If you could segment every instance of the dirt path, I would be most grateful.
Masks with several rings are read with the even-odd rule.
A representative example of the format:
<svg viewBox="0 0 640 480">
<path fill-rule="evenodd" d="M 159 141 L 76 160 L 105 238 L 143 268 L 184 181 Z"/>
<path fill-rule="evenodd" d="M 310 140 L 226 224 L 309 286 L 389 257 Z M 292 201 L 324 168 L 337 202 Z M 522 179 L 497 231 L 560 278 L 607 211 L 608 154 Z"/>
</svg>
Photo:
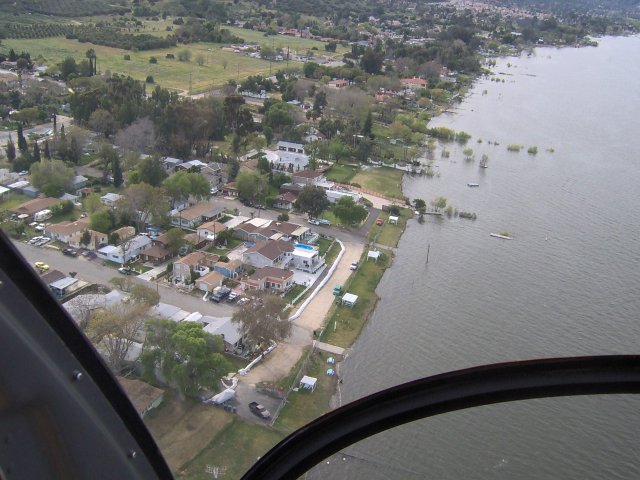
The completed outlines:
<svg viewBox="0 0 640 480">
<path fill-rule="evenodd" d="M 261 382 L 275 382 L 289 374 L 291 370 L 302 354 L 304 347 L 311 345 L 313 338 L 313 331 L 322 327 L 326 315 L 334 301 L 333 288 L 336 284 L 344 284 L 352 273 L 350 266 L 352 262 L 360 260 L 365 245 L 349 242 L 344 242 L 345 252 L 331 278 L 310 303 L 302 314 L 294 323 L 293 333 L 287 341 L 282 343 L 272 352 L 268 358 L 252 370 L 245 377 L 241 377 L 241 381 L 253 384 Z"/>
</svg>

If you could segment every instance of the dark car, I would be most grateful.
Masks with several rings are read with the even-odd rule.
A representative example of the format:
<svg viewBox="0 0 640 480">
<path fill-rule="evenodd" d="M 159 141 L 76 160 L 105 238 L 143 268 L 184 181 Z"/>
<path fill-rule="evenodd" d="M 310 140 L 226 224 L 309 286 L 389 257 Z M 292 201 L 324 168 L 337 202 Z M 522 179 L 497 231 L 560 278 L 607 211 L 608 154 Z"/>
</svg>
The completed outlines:
<svg viewBox="0 0 640 480">
<path fill-rule="evenodd" d="M 64 248 L 62 251 L 63 254 L 67 256 L 77 257 L 78 255 L 77 251 L 74 250 L 69 248 Z"/>
<path fill-rule="evenodd" d="M 119 269 L 118 267 L 118 272 L 125 275 L 130 275 L 134 272 L 133 271 L 131 268 L 127 267 L 120 267 Z"/>
<path fill-rule="evenodd" d="M 218 303 L 225 299 L 231 293 L 231 289 L 224 287 L 223 287 L 211 296 L 210 300 L 216 303 Z"/>
<path fill-rule="evenodd" d="M 255 401 L 248 404 L 249 408 L 251 411 L 253 413 L 257 416 L 263 419 L 269 419 L 271 415 L 270 414 L 270 413 L 265 407 Z"/>
</svg>

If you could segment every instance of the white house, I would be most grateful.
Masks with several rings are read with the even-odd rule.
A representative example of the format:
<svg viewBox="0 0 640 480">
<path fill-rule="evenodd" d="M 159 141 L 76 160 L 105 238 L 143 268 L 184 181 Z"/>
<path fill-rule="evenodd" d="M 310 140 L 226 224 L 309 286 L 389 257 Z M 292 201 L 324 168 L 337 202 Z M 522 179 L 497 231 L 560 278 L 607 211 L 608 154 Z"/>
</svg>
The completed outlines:
<svg viewBox="0 0 640 480">
<path fill-rule="evenodd" d="M 312 248 L 296 247 L 291 254 L 292 260 L 290 265 L 299 270 L 307 272 L 315 273 L 324 265 L 324 261 L 320 255 L 318 249 Z"/>
<path fill-rule="evenodd" d="M 108 245 L 100 249 L 96 253 L 99 258 L 117 263 L 124 264 L 129 261 L 138 257 L 142 251 L 151 245 L 151 239 L 147 236 L 140 235 L 118 246 Z"/>
<path fill-rule="evenodd" d="M 101 197 L 101 201 L 103 204 L 112 208 L 116 208 L 115 207 L 118 201 L 122 196 L 118 194 L 112 193 L 107 193 Z"/>
</svg>

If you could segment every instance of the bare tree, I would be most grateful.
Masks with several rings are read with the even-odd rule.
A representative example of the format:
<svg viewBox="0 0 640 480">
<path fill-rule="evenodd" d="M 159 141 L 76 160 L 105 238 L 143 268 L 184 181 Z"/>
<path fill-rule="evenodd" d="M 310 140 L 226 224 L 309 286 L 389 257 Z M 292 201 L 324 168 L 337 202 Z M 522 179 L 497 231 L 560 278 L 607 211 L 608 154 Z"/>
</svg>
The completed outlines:
<svg viewBox="0 0 640 480">
<path fill-rule="evenodd" d="M 107 362 L 114 372 L 122 370 L 127 354 L 134 343 L 139 341 L 146 318 L 144 314 L 148 309 L 148 305 L 135 303 L 118 303 L 106 308 L 98 310 L 92 314 L 87 327 L 87 334 L 92 342 L 103 351 Z"/>
<path fill-rule="evenodd" d="M 232 317 L 232 322 L 240 324 L 240 331 L 245 343 L 254 346 L 262 344 L 266 345 L 271 341 L 279 341 L 285 339 L 290 335 L 292 327 L 291 323 L 285 315 L 284 310 L 286 303 L 281 297 L 256 291 L 250 294 L 250 301 L 241 307 Z"/>
<path fill-rule="evenodd" d="M 139 154 L 144 153 L 150 153 L 155 144 L 156 138 L 156 133 L 153 123 L 148 117 L 144 117 L 137 120 L 126 128 L 118 132 L 115 138 L 115 143 L 119 146 L 126 152 L 131 152 Z"/>
</svg>

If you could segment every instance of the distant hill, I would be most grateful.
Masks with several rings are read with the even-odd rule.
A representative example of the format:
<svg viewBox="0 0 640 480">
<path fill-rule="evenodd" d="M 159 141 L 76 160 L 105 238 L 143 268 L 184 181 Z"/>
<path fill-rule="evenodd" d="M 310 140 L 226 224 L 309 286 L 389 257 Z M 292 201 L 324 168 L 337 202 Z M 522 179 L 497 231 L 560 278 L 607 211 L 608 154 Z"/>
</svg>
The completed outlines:
<svg viewBox="0 0 640 480">
<path fill-rule="evenodd" d="M 579 13 L 590 13 L 604 15 L 615 12 L 620 13 L 635 13 L 640 14 L 640 0 L 488 0 L 492 3 L 507 6 L 515 6 L 523 8 L 531 8 L 535 10 L 559 12 L 564 13 L 574 12 Z"/>
<path fill-rule="evenodd" d="M 0 0 L 0 9 L 4 14 L 21 13 L 36 13 L 56 16 L 73 17 L 111 13 L 129 10 L 128 6 L 122 5 L 117 5 L 118 1 L 100 0 Z"/>
</svg>

